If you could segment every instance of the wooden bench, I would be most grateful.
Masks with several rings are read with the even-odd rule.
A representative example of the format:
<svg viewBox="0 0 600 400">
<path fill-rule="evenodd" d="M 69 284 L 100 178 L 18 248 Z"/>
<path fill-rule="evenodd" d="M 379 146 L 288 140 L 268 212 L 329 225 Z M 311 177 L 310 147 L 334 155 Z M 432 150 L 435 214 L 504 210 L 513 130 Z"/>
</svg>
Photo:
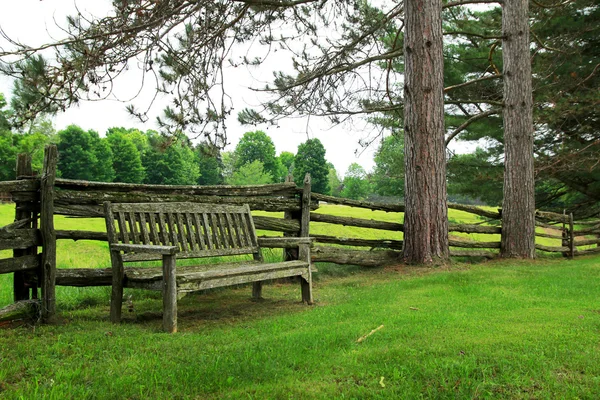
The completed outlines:
<svg viewBox="0 0 600 400">
<path fill-rule="evenodd" d="M 300 260 L 266 263 L 261 252 L 249 206 L 218 205 L 189 203 L 129 203 L 117 204 L 106 202 L 104 206 L 112 265 L 111 322 L 120 322 L 124 287 L 161 290 L 163 295 L 163 329 L 168 332 L 177 332 L 177 304 L 178 294 L 206 289 L 253 282 L 253 298 L 260 298 L 262 281 L 279 278 L 300 276 L 302 301 L 312 304 L 312 276 L 310 260 L 310 238 L 281 238 L 288 246 L 290 241 L 299 248 Z M 253 260 L 233 262 L 201 264 L 192 266 L 176 266 L 176 258 L 197 258 L 231 256 L 252 255 Z M 162 267 L 124 267 L 124 263 L 145 261 L 162 259 Z"/>
</svg>

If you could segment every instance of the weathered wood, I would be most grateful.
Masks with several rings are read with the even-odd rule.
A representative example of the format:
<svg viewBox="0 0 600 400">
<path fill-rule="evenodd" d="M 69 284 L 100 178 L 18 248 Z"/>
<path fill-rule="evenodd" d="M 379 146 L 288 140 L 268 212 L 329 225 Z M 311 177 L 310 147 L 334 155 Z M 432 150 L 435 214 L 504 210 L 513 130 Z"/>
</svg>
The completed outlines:
<svg viewBox="0 0 600 400">
<path fill-rule="evenodd" d="M 40 230 L 42 238 L 43 248 L 41 266 L 42 310 L 42 317 L 45 322 L 49 322 L 54 318 L 56 311 L 55 284 L 56 272 L 56 238 L 54 228 L 54 187 L 58 157 L 57 147 L 53 144 L 45 147 L 45 152 L 43 172 L 41 177 L 40 194 Z"/>
<path fill-rule="evenodd" d="M 536 220 L 535 225 L 538 227 L 547 228 L 545 229 L 550 229 L 558 231 L 562 231 L 562 228 L 554 225 L 542 222 L 538 220 Z"/>
<path fill-rule="evenodd" d="M 56 192 L 56 206 L 61 210 L 72 210 L 76 212 L 79 208 L 80 212 L 72 215 L 80 215 L 81 212 L 89 213 L 91 209 L 82 208 L 82 206 L 91 205 L 99 205 L 106 201 L 114 203 L 180 203 L 184 202 L 191 203 L 199 203 L 221 205 L 238 205 L 249 204 L 252 210 L 276 211 L 296 210 L 300 210 L 300 203 L 297 199 L 280 197 L 266 197 L 250 196 L 246 197 L 236 196 L 211 196 L 180 194 L 168 194 L 137 192 L 107 192 L 64 190 L 60 190 Z M 78 206 L 74 208 L 68 206 Z"/>
<path fill-rule="evenodd" d="M 575 255 L 575 243 L 574 224 L 573 213 L 569 213 L 569 234 L 570 232 L 569 239 L 569 249 L 570 258 L 573 259 Z"/>
<path fill-rule="evenodd" d="M 311 244 L 315 241 L 315 237 L 258 237 L 258 243 L 261 248 L 279 248 L 290 249 L 295 248 L 297 249 L 299 245 L 304 244 L 313 245 Z"/>
<path fill-rule="evenodd" d="M 574 246 L 582 246 L 595 245 L 600 244 L 600 238 L 594 238 L 592 239 L 585 239 L 575 240 L 574 242 Z"/>
<path fill-rule="evenodd" d="M 39 188 L 39 181 L 32 179 L 23 179 L 25 180 L 4 181 L 0 181 L 0 192 L 24 192 L 35 193 Z M 26 169 L 24 173 L 27 174 L 28 171 L 32 175 L 31 169 Z"/>
<path fill-rule="evenodd" d="M 343 265 L 357 265 L 367 267 L 377 267 L 386 265 L 402 263 L 401 252 L 390 250 L 381 251 L 351 250 L 343 248 L 338 248 L 326 246 L 315 246 L 311 251 L 311 258 L 313 262 L 328 262 Z"/>
<path fill-rule="evenodd" d="M 453 247 L 470 248 L 500 248 L 501 244 L 500 242 L 489 242 L 469 241 L 465 241 L 454 238 L 450 238 L 449 241 L 449 246 Z"/>
<path fill-rule="evenodd" d="M 300 237 L 308 238 L 310 233 L 310 221 L 311 199 L 311 177 L 309 173 L 306 173 L 303 184 L 303 189 L 301 203 Z M 299 260 L 306 261 L 308 265 L 307 276 L 303 276 L 300 280 L 302 301 L 307 304 L 313 304 L 312 283 L 312 273 L 310 264 L 311 262 L 310 246 L 306 245 L 302 245 L 299 247 L 298 258 Z"/>
<path fill-rule="evenodd" d="M 0 228 L 0 233 L 9 233 L 17 229 L 29 228 L 34 219 L 32 218 L 24 218 L 26 219 L 21 219 L 14 222 L 8 225 L 6 225 Z"/>
<path fill-rule="evenodd" d="M 131 252 L 135 252 L 150 253 L 162 255 L 171 255 L 175 254 L 180 250 L 175 246 L 169 246 L 149 244 L 121 244 L 118 243 L 110 245 L 111 250 L 116 251 Z"/>
<path fill-rule="evenodd" d="M 263 185 L 232 186 L 226 185 L 201 186 L 187 185 L 163 185 L 120 183 L 95 182 L 64 179 L 56 179 L 56 187 L 62 189 L 70 189 L 78 191 L 96 191 L 125 192 L 136 191 L 150 193 L 202 195 L 207 196 L 238 196 L 242 197 L 251 196 L 272 196 L 295 195 L 298 191 L 296 187 L 292 182 Z"/>
<path fill-rule="evenodd" d="M 37 246 L 41 244 L 41 238 L 37 229 L 16 229 L 8 231 L 0 230 L 0 250 L 13 249 L 26 249 L 33 246 Z"/>
<path fill-rule="evenodd" d="M 590 234 L 596 234 L 600 233 L 600 225 L 598 226 L 594 226 L 590 228 L 586 228 L 577 230 L 574 230 L 573 232 L 575 236 L 580 236 Z"/>
<path fill-rule="evenodd" d="M 176 269 L 176 259 L 174 254 L 165 254 L 163 258 L 162 269 L 162 274 L 163 288 L 162 292 L 163 298 L 163 330 L 169 333 L 173 333 L 177 332 L 177 292 Z"/>
<path fill-rule="evenodd" d="M 22 192 L 11 192 L 11 195 L 12 199 L 15 203 L 32 202 L 38 202 L 39 200 L 39 191 L 24 191 Z"/>
<path fill-rule="evenodd" d="M 24 255 L 16 257 L 4 259 L 0 259 L 0 274 L 23 271 L 34 270 L 40 267 L 40 260 L 38 255 Z"/>
<path fill-rule="evenodd" d="M 540 245 L 542 244 L 536 244 L 536 249 L 548 252 L 558 252 L 562 253 L 563 252 L 569 252 L 571 248 L 563 246 L 559 247 Z"/>
<path fill-rule="evenodd" d="M 577 255 L 584 255 L 591 254 L 600 253 L 600 247 L 596 247 L 594 248 L 587 249 L 581 250 L 577 250 Z"/>
<path fill-rule="evenodd" d="M 473 214 L 493 219 L 499 220 L 501 217 L 499 212 L 495 211 L 489 211 L 475 206 L 469 205 L 465 205 L 454 203 L 448 203 L 448 208 L 467 212 Z"/>
<path fill-rule="evenodd" d="M 316 222 L 320 222 L 336 224 L 347 226 L 351 226 L 394 231 L 403 231 L 405 225 L 398 223 L 386 222 L 382 221 L 362 219 L 358 218 L 337 216 L 315 213 L 310 213 L 310 220 Z"/>
<path fill-rule="evenodd" d="M 68 239 L 76 241 L 80 240 L 108 241 L 108 235 L 104 232 L 88 231 L 70 230 L 56 230 L 56 239 Z"/>
<path fill-rule="evenodd" d="M 578 225 L 595 225 L 600 226 L 600 220 L 589 220 L 587 221 L 575 221 L 575 224 Z"/>
<path fill-rule="evenodd" d="M 191 203 L 129 203 L 114 204 L 104 202 L 108 238 L 111 251 L 112 273 L 111 321 L 118 322 L 121 317 L 123 287 L 157 289 L 163 291 L 163 328 L 168 332 L 175 332 L 177 328 L 177 292 L 253 282 L 253 297 L 260 298 L 263 280 L 300 275 L 306 282 L 311 283 L 310 263 L 306 261 L 294 264 L 279 263 L 265 264 L 259 245 L 249 205 L 233 205 Z M 225 269 L 219 264 L 202 265 L 199 272 L 195 266 L 176 267 L 175 258 L 195 258 L 237 255 L 253 255 L 252 264 L 242 263 L 229 270 Z M 125 268 L 123 262 L 150 260 L 163 259 L 163 268 Z M 302 284 L 303 299 L 312 302 L 311 290 Z M 307 216 L 310 204 L 305 204 Z M 310 243 L 310 239 L 305 237 L 304 242 Z M 299 245 L 309 247 L 308 243 Z"/>
<path fill-rule="evenodd" d="M 314 200 L 319 201 L 323 201 L 331 204 L 344 205 L 348 206 L 388 212 L 404 212 L 405 209 L 404 204 L 388 204 L 378 203 L 341 198 L 320 194 L 316 193 L 312 193 L 311 196 Z"/>
<path fill-rule="evenodd" d="M 491 226 L 474 225 L 466 224 L 449 224 L 449 232 L 474 233 L 500 234 L 502 231 L 501 227 Z"/>
<path fill-rule="evenodd" d="M 536 237 L 542 237 L 556 239 L 563 239 L 563 236 L 561 235 L 545 234 L 547 233 L 536 232 Z"/>
<path fill-rule="evenodd" d="M 498 253 L 485 251 L 473 251 L 457 250 L 451 249 L 449 254 L 453 257 L 484 257 L 490 259 L 496 258 L 498 255 Z"/>
<path fill-rule="evenodd" d="M 31 222 L 21 226 L 24 228 L 37 228 L 37 210 L 35 202 L 39 200 L 36 194 L 31 197 L 31 192 L 27 192 L 27 199 L 23 199 L 22 192 L 13 192 L 11 194 L 15 203 L 15 221 L 29 220 Z M 25 274 L 22 272 L 15 272 L 13 278 L 13 296 L 15 301 L 28 300 L 30 297 L 30 291 L 27 283 Z M 33 182 L 29 179 L 33 175 L 31 154 L 17 154 L 16 172 L 17 180 L 24 180 L 27 182 Z M 33 247 L 28 249 L 17 249 L 13 250 L 13 256 L 18 257 L 37 254 L 37 247 Z M 32 292 L 31 297 L 37 297 L 37 287 L 32 286 Z"/>
<path fill-rule="evenodd" d="M 34 299 L 32 300 L 25 300 L 14 303 L 0 309 L 0 322 L 24 320 L 28 320 L 36 323 L 41 318 L 40 312 L 41 308 L 39 300 Z"/>
<path fill-rule="evenodd" d="M 253 216 L 254 225 L 257 229 L 282 232 L 287 233 L 298 233 L 300 229 L 300 224 L 299 220 L 293 219 L 284 219 L 272 217 L 262 216 Z"/>
<path fill-rule="evenodd" d="M 561 214 L 552 212 L 547 212 L 536 210 L 535 214 L 536 218 L 547 221 L 556 222 L 563 223 L 561 222 L 568 223 L 569 223 L 569 217 L 566 215 Z"/>
<path fill-rule="evenodd" d="M 311 238 L 314 238 L 318 243 L 322 243 L 342 245 L 361 247 L 380 248 L 385 249 L 402 250 L 403 245 L 403 241 L 395 240 L 372 240 L 356 238 L 352 238 L 336 237 L 324 235 L 312 235 Z"/>
<path fill-rule="evenodd" d="M 89 268 L 67 269 L 58 268 L 56 275 L 56 286 L 63 286 L 85 287 L 98 286 L 111 286 L 112 282 L 112 269 L 97 269 Z"/>
</svg>

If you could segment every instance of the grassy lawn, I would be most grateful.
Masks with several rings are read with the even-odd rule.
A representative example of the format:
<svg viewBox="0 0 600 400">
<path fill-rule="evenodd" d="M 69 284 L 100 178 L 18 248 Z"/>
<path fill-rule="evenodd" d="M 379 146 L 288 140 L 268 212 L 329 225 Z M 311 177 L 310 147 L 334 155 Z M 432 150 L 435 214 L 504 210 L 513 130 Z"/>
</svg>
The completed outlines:
<svg viewBox="0 0 600 400">
<path fill-rule="evenodd" d="M 566 260 L 559 258 L 543 258 L 533 262 L 493 261 L 478 265 L 455 263 L 446 268 L 427 269 L 403 266 L 373 269 L 320 265 L 315 284 L 315 307 L 301 305 L 299 284 L 266 284 L 263 302 L 250 302 L 250 287 L 217 290 L 187 296 L 180 301 L 179 334 L 168 335 L 161 332 L 161 300 L 159 294 L 132 290 L 123 325 L 109 324 L 109 288 L 56 288 L 60 322 L 52 326 L 7 325 L 0 328 L 0 398 L 99 399 L 247 398 L 252 399 L 327 398 L 524 398 L 600 398 L 600 256 Z M 104 243 L 59 241 L 58 262 L 60 267 L 109 267 L 108 252 Z M 57 229 L 72 229 L 103 230 L 103 220 L 68 219 L 57 217 Z M 0 306 L 12 303 L 12 276 L 0 274 Z M 366 215 L 348 214 L 344 207 L 328 206 L 328 213 L 395 221 L 398 215 L 381 213 Z M 12 221 L 14 208 L 0 205 L 0 226 Z M 350 237 L 358 234 L 350 229 L 335 234 Z M 384 325 L 361 343 L 357 339 Z"/>
</svg>

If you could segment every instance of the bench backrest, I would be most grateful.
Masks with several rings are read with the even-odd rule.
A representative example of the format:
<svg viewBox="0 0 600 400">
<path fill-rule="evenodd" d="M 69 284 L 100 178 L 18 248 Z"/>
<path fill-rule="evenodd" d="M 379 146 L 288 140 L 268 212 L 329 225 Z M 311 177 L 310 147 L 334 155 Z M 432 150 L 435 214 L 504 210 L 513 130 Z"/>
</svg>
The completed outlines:
<svg viewBox="0 0 600 400">
<path fill-rule="evenodd" d="M 257 242 L 257 237 L 249 206 L 220 205 L 189 203 L 112 203 L 106 202 L 104 206 L 109 243 L 116 243 L 177 246 L 180 251 L 177 255 L 178 258 L 194 258 L 248 254 L 260 255 L 260 249 Z M 123 261 L 134 261 L 160 259 L 160 256 L 128 253 L 123 255 Z"/>
</svg>

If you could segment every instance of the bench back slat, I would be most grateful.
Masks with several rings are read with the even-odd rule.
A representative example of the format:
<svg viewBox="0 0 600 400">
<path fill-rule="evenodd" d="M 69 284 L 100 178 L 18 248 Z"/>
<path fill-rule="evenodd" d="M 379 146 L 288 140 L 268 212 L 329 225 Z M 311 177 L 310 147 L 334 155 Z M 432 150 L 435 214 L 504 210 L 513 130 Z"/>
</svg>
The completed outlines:
<svg viewBox="0 0 600 400">
<path fill-rule="evenodd" d="M 177 246 L 180 250 L 177 258 L 194 258 L 250 254 L 256 255 L 260 252 L 249 206 L 195 204 L 191 203 L 105 203 L 107 230 L 110 243 L 116 243 Z M 123 261 L 160 260 L 160 255 L 126 253 L 122 255 Z"/>
</svg>

